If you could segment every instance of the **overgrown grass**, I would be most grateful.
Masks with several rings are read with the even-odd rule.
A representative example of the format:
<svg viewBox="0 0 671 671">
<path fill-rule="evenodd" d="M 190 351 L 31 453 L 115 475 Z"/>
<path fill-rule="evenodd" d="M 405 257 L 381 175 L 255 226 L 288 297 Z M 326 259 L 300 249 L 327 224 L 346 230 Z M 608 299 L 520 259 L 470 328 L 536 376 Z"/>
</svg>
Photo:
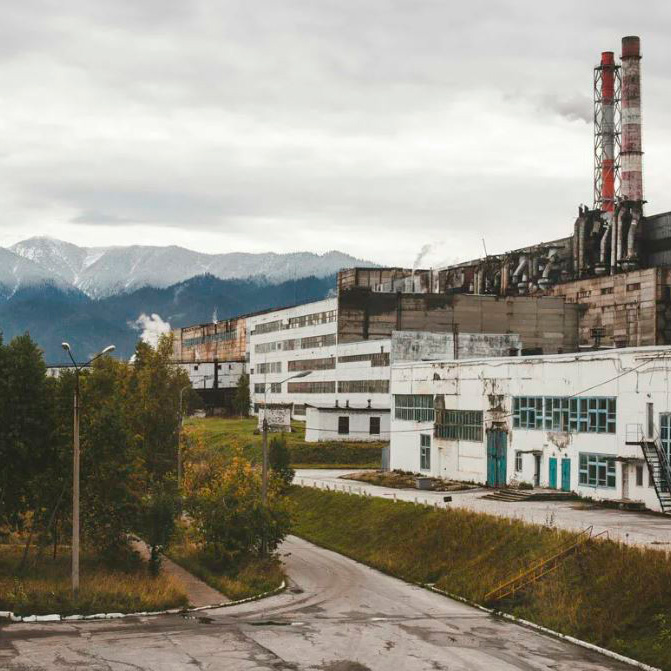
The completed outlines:
<svg viewBox="0 0 671 671">
<path fill-rule="evenodd" d="M 348 474 L 345 476 L 339 476 L 343 479 L 359 481 L 378 486 L 405 489 L 416 489 L 417 474 L 411 472 L 399 470 L 388 471 L 376 470 L 371 470 L 362 472 Z M 460 491 L 472 489 L 477 486 L 461 482 L 447 480 L 440 478 L 432 477 L 422 478 L 430 481 L 430 486 L 427 488 L 436 491 Z"/>
<path fill-rule="evenodd" d="M 81 579 L 78 599 L 74 602 L 71 590 L 71 562 L 68 548 L 61 548 L 62 553 L 54 561 L 48 553 L 36 565 L 29 561 L 27 570 L 19 577 L 17 570 L 24 546 L 15 545 L 0 545 L 0 610 L 9 610 L 19 615 L 46 614 L 58 613 L 63 615 L 114 612 L 128 612 L 151 611 L 187 606 L 187 597 L 182 586 L 176 579 L 163 575 L 151 577 L 144 562 L 130 558 L 112 567 L 102 563 L 99 558 L 84 554 L 80 557 L 80 573 Z"/>
<path fill-rule="evenodd" d="M 193 544 L 182 544 L 171 548 L 167 554 L 171 559 L 215 589 L 219 591 L 232 600 L 236 600 L 254 596 L 273 590 L 280 586 L 284 576 L 279 560 L 274 557 L 263 559 L 255 557 L 249 557 L 236 564 L 226 564 L 217 561 L 197 546 Z"/>
<path fill-rule="evenodd" d="M 327 441 L 316 443 L 305 443 L 305 426 L 299 422 L 293 422 L 292 432 L 284 434 L 290 454 L 291 462 L 294 467 L 327 468 L 379 468 L 381 461 L 381 449 L 387 443 L 379 442 L 349 442 Z M 262 436 L 255 433 L 257 426 L 257 418 L 241 419 L 211 417 L 213 418 L 191 418 L 185 424 L 191 442 L 201 442 L 206 449 L 225 450 L 236 444 L 242 449 L 245 457 L 253 463 L 260 463 L 262 454 Z"/>
<path fill-rule="evenodd" d="M 437 510 L 424 506 L 297 487 L 292 487 L 291 497 L 295 504 L 294 533 L 320 545 L 337 551 L 404 579 L 420 583 L 435 583 L 437 587 L 482 603 L 487 592 L 536 559 L 546 556 L 573 535 L 567 532 L 462 510 Z M 589 541 L 579 553 L 569 557 L 558 570 L 530 586 L 515 599 L 497 604 L 500 609 L 564 633 L 574 636 L 671 671 L 671 555 L 653 550 L 639 549 L 605 540 Z"/>
</svg>

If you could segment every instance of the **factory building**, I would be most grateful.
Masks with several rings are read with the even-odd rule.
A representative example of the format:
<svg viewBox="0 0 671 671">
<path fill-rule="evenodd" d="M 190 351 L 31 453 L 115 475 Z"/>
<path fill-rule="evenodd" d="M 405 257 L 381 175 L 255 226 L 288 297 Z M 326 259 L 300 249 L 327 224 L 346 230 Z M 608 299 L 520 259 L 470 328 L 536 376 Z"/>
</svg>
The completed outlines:
<svg viewBox="0 0 671 671">
<path fill-rule="evenodd" d="M 671 348 L 648 347 L 570 354 L 404 363 L 392 365 L 391 386 L 392 397 L 390 467 L 439 477 L 503 487 L 524 483 L 571 492 L 597 500 L 631 504 L 635 502 L 653 510 L 671 513 L 671 388 Z"/>
<path fill-rule="evenodd" d="M 227 414 L 232 411 L 233 396 L 240 377 L 246 370 L 246 346 L 247 330 L 245 316 L 203 324 L 195 325 L 173 330 L 173 361 L 179 365 L 188 373 L 193 389 L 200 395 L 203 406 L 208 413 L 220 412 Z"/>
<path fill-rule="evenodd" d="M 418 293 L 425 295 L 425 305 L 441 296 L 453 296 L 455 320 L 461 330 L 473 330 L 458 313 L 459 298 L 470 296 L 508 298 L 512 296 L 557 297 L 580 306 L 578 332 L 580 347 L 630 347 L 671 344 L 671 212 L 645 216 L 642 164 L 641 83 L 641 58 L 639 37 L 629 36 L 622 39 L 621 64 L 617 64 L 613 52 L 603 52 L 594 73 L 594 202 L 592 207 L 580 206 L 569 236 L 443 268 L 433 269 L 352 269 L 339 275 L 339 289 L 366 291 L 380 294 L 392 304 L 394 294 L 401 314 L 405 303 L 416 302 Z M 513 328 L 528 342 L 528 333 Z M 486 303 L 482 308 L 488 313 L 492 308 Z"/>
</svg>

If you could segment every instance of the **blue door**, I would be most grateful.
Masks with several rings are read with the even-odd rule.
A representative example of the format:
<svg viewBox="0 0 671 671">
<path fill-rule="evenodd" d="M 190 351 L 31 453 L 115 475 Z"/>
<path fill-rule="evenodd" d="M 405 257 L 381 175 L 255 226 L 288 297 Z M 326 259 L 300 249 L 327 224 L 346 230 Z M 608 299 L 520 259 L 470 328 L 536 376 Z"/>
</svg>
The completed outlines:
<svg viewBox="0 0 671 671">
<path fill-rule="evenodd" d="M 507 433 L 504 431 L 494 430 L 492 431 L 487 431 L 487 485 L 494 487 L 501 487 L 506 485 L 507 451 Z"/>
<path fill-rule="evenodd" d="M 553 489 L 557 489 L 557 459 L 552 456 L 549 460 L 549 487 Z"/>
<path fill-rule="evenodd" d="M 571 460 L 567 458 L 563 458 L 561 464 L 561 487 L 562 491 L 569 492 L 571 491 L 570 478 L 570 470 Z"/>
</svg>

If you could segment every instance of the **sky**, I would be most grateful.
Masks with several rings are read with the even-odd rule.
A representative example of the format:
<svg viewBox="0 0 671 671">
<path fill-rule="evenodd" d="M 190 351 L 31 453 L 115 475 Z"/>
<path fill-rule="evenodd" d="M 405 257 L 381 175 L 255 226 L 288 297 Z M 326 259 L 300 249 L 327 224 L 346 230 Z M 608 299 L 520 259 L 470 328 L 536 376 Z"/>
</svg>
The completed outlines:
<svg viewBox="0 0 671 671">
<path fill-rule="evenodd" d="M 0 247 L 37 235 L 47 235 L 83 245 L 175 244 L 206 252 L 326 251 L 335 249 L 386 265 L 411 265 L 421 248 L 427 250 L 424 266 L 481 256 L 484 244 L 489 254 L 569 234 L 579 205 L 593 201 L 592 76 L 602 50 L 619 52 L 622 35 L 640 34 L 642 51 L 644 174 L 648 214 L 671 210 L 667 156 L 671 154 L 670 4 L 664 0 L 639 2 L 492 0 L 165 0 L 2 0 L 0 31 Z"/>
</svg>

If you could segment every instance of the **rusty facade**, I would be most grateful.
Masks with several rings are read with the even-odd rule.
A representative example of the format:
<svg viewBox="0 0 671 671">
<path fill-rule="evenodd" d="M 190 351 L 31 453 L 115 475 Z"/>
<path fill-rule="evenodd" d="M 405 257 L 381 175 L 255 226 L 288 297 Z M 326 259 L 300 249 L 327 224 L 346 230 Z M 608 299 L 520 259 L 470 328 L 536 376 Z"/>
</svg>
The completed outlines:
<svg viewBox="0 0 671 671">
<path fill-rule="evenodd" d="M 247 344 L 246 317 L 239 317 L 211 323 L 195 325 L 173 330 L 173 356 L 175 361 L 186 363 L 209 362 L 218 361 L 245 362 Z"/>
</svg>

